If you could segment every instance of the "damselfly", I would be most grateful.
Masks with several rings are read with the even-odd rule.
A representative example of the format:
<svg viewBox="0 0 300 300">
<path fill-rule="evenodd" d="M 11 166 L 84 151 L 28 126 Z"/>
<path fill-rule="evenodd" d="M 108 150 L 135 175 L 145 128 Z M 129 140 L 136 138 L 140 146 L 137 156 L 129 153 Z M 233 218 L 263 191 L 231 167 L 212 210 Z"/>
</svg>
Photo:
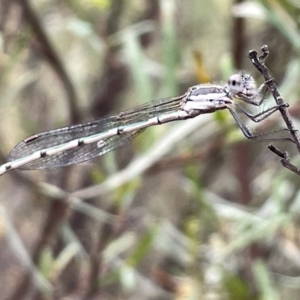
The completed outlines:
<svg viewBox="0 0 300 300">
<path fill-rule="evenodd" d="M 190 87 L 185 94 L 177 97 L 172 97 L 153 101 L 146 104 L 121 113 L 119 115 L 100 119 L 94 122 L 56 129 L 30 136 L 21 142 L 11 151 L 7 163 L 0 166 L 0 175 L 12 169 L 18 168 L 26 170 L 62 167 L 82 162 L 102 155 L 127 143 L 148 127 L 178 120 L 183 120 L 195 117 L 202 114 L 215 112 L 219 110 L 228 109 L 247 139 L 256 139 L 241 121 L 236 111 L 237 110 L 256 122 L 261 121 L 277 110 L 280 106 L 274 106 L 256 115 L 252 115 L 234 101 L 237 98 L 249 104 L 258 106 L 263 103 L 265 91 L 264 83 L 257 89 L 254 79 L 249 74 L 234 74 L 229 78 L 228 83 L 223 85 L 213 84 L 201 84 Z"/>
</svg>

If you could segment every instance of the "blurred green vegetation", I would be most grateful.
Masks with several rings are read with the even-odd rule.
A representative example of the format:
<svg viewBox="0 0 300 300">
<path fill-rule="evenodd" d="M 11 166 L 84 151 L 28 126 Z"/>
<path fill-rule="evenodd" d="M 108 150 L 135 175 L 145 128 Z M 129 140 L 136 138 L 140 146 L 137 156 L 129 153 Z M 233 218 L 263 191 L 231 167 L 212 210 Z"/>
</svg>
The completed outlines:
<svg viewBox="0 0 300 300">
<path fill-rule="evenodd" d="M 24 171 L 14 170 L 0 178 L 1 208 L 0 284 L 1 299 L 214 299 L 298 299 L 300 287 L 300 250 L 299 211 L 300 207 L 299 178 L 282 167 L 277 157 L 266 148 L 266 144 L 246 140 L 227 111 L 211 115 L 204 115 L 192 120 L 173 123 L 148 129 L 129 145 L 90 162 L 56 170 Z M 271 53 L 267 64 L 278 85 L 284 99 L 289 104 L 294 123 L 299 129 L 300 103 L 300 4 L 295 0 L 228 1 L 178 0 L 87 0 L 57 1 L 53 0 L 15 1 L 2 0 L 0 7 L 1 16 L 0 87 L 1 96 L 0 157 L 3 164 L 9 152 L 19 141 L 34 133 L 115 114 L 150 100 L 183 94 L 189 86 L 199 83 L 226 81 L 228 76 L 240 68 L 252 73 L 258 83 L 263 81 L 247 57 L 248 51 L 268 44 Z M 269 132 L 285 126 L 277 113 L 260 124 L 246 123 L 253 132 Z M 279 148 L 289 151 L 295 164 L 300 166 L 299 156 L 291 143 L 280 143 Z M 267 99 L 266 107 L 273 105 L 272 99 Z"/>
</svg>

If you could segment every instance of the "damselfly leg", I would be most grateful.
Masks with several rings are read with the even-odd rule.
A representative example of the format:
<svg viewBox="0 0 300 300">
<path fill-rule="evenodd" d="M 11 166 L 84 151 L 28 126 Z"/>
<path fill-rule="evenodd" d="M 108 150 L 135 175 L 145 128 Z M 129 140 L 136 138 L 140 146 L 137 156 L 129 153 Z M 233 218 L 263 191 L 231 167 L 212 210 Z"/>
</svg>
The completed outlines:
<svg viewBox="0 0 300 300">
<path fill-rule="evenodd" d="M 228 109 L 239 127 L 246 138 L 253 140 L 266 141 L 290 141 L 294 143 L 294 142 L 291 138 L 287 137 L 270 137 L 276 133 L 289 131 L 287 130 L 289 129 L 280 129 L 275 131 L 264 133 L 256 134 L 254 135 L 241 120 L 239 116 L 236 111 L 232 108 L 228 106 Z M 257 123 L 262 121 L 282 107 L 287 107 L 288 105 L 289 104 L 285 104 L 272 107 L 255 115 L 253 115 L 248 112 L 242 107 L 236 104 L 236 108 L 239 110 L 249 118 L 253 121 Z"/>
<path fill-rule="evenodd" d="M 245 115 L 251 120 L 256 123 L 260 122 L 264 120 L 274 113 L 282 107 L 288 107 L 289 105 L 285 103 L 286 104 L 281 105 L 277 105 L 269 108 L 254 115 L 250 113 L 242 106 L 238 104 L 235 104 L 235 107 Z"/>
</svg>

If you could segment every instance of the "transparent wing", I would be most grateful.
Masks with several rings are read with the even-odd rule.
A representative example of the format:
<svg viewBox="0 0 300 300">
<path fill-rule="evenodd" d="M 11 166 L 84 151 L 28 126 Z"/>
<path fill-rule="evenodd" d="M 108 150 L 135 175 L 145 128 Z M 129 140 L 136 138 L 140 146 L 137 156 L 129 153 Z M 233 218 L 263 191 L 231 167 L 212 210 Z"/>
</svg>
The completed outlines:
<svg viewBox="0 0 300 300">
<path fill-rule="evenodd" d="M 18 144 L 11 152 L 7 161 L 13 161 L 24 157 L 38 151 L 61 145 L 70 141 L 105 132 L 110 129 L 128 125 L 147 120 L 152 117 L 168 112 L 179 110 L 181 100 L 183 96 L 179 97 L 167 98 L 153 101 L 124 112 L 119 115 L 100 119 L 96 121 L 85 124 L 81 124 L 57 129 L 41 133 L 28 138 Z M 126 144 L 144 130 L 130 132 L 104 139 L 101 143 L 97 142 L 89 144 L 84 144 L 62 152 L 49 156 L 43 157 L 29 163 L 23 165 L 19 169 L 39 169 L 60 167 L 79 163 L 102 155 L 121 146 Z"/>
</svg>

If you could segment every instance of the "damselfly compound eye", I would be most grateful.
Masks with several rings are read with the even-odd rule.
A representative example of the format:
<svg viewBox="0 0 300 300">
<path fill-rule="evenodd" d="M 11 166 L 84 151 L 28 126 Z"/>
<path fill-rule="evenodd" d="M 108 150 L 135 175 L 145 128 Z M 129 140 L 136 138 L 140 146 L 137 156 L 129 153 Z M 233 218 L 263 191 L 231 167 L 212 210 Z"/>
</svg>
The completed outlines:
<svg viewBox="0 0 300 300">
<path fill-rule="evenodd" d="M 235 75 L 230 76 L 228 80 L 228 86 L 231 93 L 236 94 L 242 92 L 244 87 L 243 84 L 241 75 L 237 74 L 233 74 Z"/>
</svg>

